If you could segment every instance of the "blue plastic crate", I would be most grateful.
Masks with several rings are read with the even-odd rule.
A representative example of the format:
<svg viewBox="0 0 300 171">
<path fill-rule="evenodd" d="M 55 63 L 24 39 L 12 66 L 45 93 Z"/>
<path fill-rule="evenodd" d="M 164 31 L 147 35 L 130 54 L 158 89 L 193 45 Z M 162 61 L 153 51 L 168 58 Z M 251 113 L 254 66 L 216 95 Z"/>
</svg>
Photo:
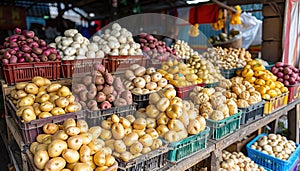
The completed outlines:
<svg viewBox="0 0 300 171">
<path fill-rule="evenodd" d="M 262 166 L 272 170 L 275 171 L 288 171 L 292 168 L 294 164 L 298 159 L 299 154 L 300 150 L 300 145 L 296 143 L 296 149 L 293 153 L 289 158 L 288 160 L 282 160 L 266 154 L 261 152 L 257 150 L 252 149 L 251 146 L 253 144 L 260 138 L 263 136 L 267 136 L 269 134 L 261 134 L 259 135 L 247 144 L 246 148 L 248 153 L 248 157 L 254 161 L 256 163 Z"/>
</svg>

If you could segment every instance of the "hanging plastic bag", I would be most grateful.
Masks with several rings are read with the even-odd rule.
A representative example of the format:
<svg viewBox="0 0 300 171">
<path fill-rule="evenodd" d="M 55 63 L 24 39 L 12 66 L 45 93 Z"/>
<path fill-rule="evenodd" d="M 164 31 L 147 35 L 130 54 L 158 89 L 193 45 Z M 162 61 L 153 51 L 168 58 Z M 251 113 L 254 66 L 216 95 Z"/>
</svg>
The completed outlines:
<svg viewBox="0 0 300 171">
<path fill-rule="evenodd" d="M 242 13 L 240 17 L 241 17 L 241 20 L 242 24 L 238 25 L 230 25 L 230 29 L 240 30 L 242 34 L 242 47 L 246 49 L 250 46 L 252 45 L 256 45 L 261 44 L 262 38 L 262 21 L 259 20 L 255 17 L 248 13 Z"/>
</svg>

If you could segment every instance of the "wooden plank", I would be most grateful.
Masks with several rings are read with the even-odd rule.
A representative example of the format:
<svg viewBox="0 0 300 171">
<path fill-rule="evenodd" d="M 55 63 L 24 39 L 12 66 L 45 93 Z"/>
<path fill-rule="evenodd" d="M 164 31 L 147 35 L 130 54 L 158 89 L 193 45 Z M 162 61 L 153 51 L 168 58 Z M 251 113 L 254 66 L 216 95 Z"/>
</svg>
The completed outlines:
<svg viewBox="0 0 300 171">
<path fill-rule="evenodd" d="M 211 152 L 215 150 L 215 146 L 211 142 L 207 142 L 207 146 L 206 148 L 199 151 L 195 153 L 187 158 L 182 160 L 175 164 L 171 166 L 166 166 L 169 167 L 162 170 L 173 171 L 184 171 L 190 168 L 198 163 L 203 160 L 209 157 Z"/>
<path fill-rule="evenodd" d="M 17 143 L 19 147 L 22 150 L 20 151 L 24 151 L 25 150 L 24 146 L 25 148 L 25 145 L 23 141 L 20 133 L 19 130 L 16 129 L 17 127 L 16 123 L 15 123 L 11 117 L 6 116 L 6 120 L 7 126 L 12 135 L 14 139 Z"/>
<path fill-rule="evenodd" d="M 300 104 L 297 104 L 293 109 L 288 112 L 288 138 L 296 142 L 297 143 L 299 143 L 299 127 L 300 111 Z"/>
</svg>

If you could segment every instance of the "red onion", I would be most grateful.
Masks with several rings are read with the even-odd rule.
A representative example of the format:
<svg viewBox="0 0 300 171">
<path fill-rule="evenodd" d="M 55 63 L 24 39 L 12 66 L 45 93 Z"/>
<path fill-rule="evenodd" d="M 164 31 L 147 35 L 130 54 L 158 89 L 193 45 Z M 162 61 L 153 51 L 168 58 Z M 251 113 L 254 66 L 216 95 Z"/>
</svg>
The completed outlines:
<svg viewBox="0 0 300 171">
<path fill-rule="evenodd" d="M 25 44 L 22 48 L 23 53 L 24 52 L 29 52 L 27 53 L 31 52 L 32 49 L 28 46 L 26 45 Z"/>
<path fill-rule="evenodd" d="M 17 59 L 19 59 L 14 55 L 13 54 L 9 60 L 10 64 L 14 64 L 17 63 Z"/>
<path fill-rule="evenodd" d="M 8 51 L 11 55 L 15 55 L 16 53 L 16 51 L 12 49 L 8 50 Z"/>
<path fill-rule="evenodd" d="M 13 47 L 13 50 L 18 51 L 19 49 L 19 47 Z"/>
<path fill-rule="evenodd" d="M 36 47 L 32 49 L 32 53 L 33 51 L 34 53 L 39 55 L 43 53 L 43 50 L 40 48 Z"/>
<path fill-rule="evenodd" d="M 40 62 L 40 59 L 39 58 L 35 58 L 35 62 Z"/>
<path fill-rule="evenodd" d="M 23 58 L 18 58 L 17 62 L 20 63 L 24 63 L 25 61 L 25 59 Z"/>
<path fill-rule="evenodd" d="M 9 64 L 9 60 L 7 59 L 2 59 L 2 63 L 5 65 Z"/>
<path fill-rule="evenodd" d="M 27 41 L 25 42 L 29 43 L 33 42 L 33 39 L 30 38 L 25 40 Z"/>
<path fill-rule="evenodd" d="M 40 46 L 47 46 L 47 45 L 46 41 L 40 39 L 38 42 Z"/>
<path fill-rule="evenodd" d="M 57 53 L 56 58 L 57 59 L 61 59 L 61 55 L 60 57 L 59 53 Z"/>
<path fill-rule="evenodd" d="M 22 34 L 28 38 L 33 38 L 34 36 L 34 32 L 32 31 L 23 30 L 22 33 Z"/>
<path fill-rule="evenodd" d="M 4 49 L 5 48 L 9 47 L 10 43 L 8 42 L 4 42 L 3 47 L 4 45 Z"/>
<path fill-rule="evenodd" d="M 27 40 L 25 39 L 27 38 L 23 35 L 20 35 L 18 38 L 18 40 L 23 41 Z"/>
<path fill-rule="evenodd" d="M 48 57 L 49 60 L 52 61 L 56 60 L 57 56 L 56 58 L 56 54 L 50 54 Z"/>
<path fill-rule="evenodd" d="M 34 36 L 33 39 L 34 41 L 38 41 L 40 39 L 36 36 Z"/>
<path fill-rule="evenodd" d="M 10 48 L 18 47 L 18 44 L 15 42 L 10 42 L 9 45 Z"/>
<path fill-rule="evenodd" d="M 9 58 L 11 57 L 11 53 L 10 55 L 9 51 L 6 51 L 4 54 L 4 58 L 10 59 Z"/>
<path fill-rule="evenodd" d="M 34 53 L 29 54 L 32 56 L 30 57 L 37 58 L 38 58 L 38 55 Z"/>
<path fill-rule="evenodd" d="M 48 47 L 48 49 L 49 49 L 51 54 L 57 54 L 57 53 L 56 49 L 52 47 Z"/>
<path fill-rule="evenodd" d="M 16 56 L 19 58 L 23 58 L 23 54 L 25 53 L 20 51 L 16 53 Z"/>
<path fill-rule="evenodd" d="M 21 41 L 23 42 L 20 42 L 19 46 L 23 46 L 27 44 L 26 41 Z"/>
<path fill-rule="evenodd" d="M 23 55 L 23 59 L 24 58 L 30 57 L 30 54 L 28 53 L 24 53 Z"/>
<path fill-rule="evenodd" d="M 4 54 L 6 50 L 7 49 L 1 49 L 0 52 L 0 54 Z"/>
<path fill-rule="evenodd" d="M 15 33 L 19 35 L 21 34 L 21 29 L 19 28 L 15 28 Z"/>
<path fill-rule="evenodd" d="M 44 62 L 48 61 L 48 57 L 46 55 L 42 54 L 43 55 L 39 55 L 39 59 L 43 62 Z"/>
<path fill-rule="evenodd" d="M 43 51 L 47 49 L 47 47 L 45 46 L 41 47 L 40 47 Z"/>
<path fill-rule="evenodd" d="M 142 38 L 146 37 L 148 34 L 146 33 L 140 33 L 139 37 L 140 36 Z"/>
<path fill-rule="evenodd" d="M 51 53 L 50 49 L 45 49 L 47 50 L 44 50 L 42 54 L 46 56 L 49 56 Z"/>
<path fill-rule="evenodd" d="M 34 42 L 29 43 L 29 47 L 34 48 L 38 48 L 39 46 L 39 44 L 38 43 L 33 41 Z"/>
<path fill-rule="evenodd" d="M 5 41 L 9 41 L 9 37 L 7 37 L 6 36 Z"/>
<path fill-rule="evenodd" d="M 17 34 L 11 36 L 10 35 L 9 40 L 19 39 L 17 38 L 21 35 L 15 35 Z"/>
</svg>

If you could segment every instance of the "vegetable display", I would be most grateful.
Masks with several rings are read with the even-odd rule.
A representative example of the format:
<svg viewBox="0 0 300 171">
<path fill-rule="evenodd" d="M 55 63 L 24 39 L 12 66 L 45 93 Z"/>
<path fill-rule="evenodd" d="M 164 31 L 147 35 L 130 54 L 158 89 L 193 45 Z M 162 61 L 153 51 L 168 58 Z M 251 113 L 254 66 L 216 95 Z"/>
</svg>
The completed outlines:
<svg viewBox="0 0 300 171">
<path fill-rule="evenodd" d="M 70 118 L 64 121 L 63 125 L 59 125 L 52 123 L 44 124 L 43 129 L 44 133 L 37 136 L 36 141 L 30 145 L 30 151 L 34 156 L 34 163 L 37 168 L 46 171 L 57 171 L 65 169 L 65 170 L 82 171 L 104 170 L 116 164 L 116 160 L 112 155 L 112 150 L 106 146 L 104 141 L 100 137 L 103 131 L 101 127 L 97 126 L 89 127 L 85 120 L 78 120 L 77 122 L 73 119 Z"/>
<path fill-rule="evenodd" d="M 182 40 L 178 40 L 170 47 L 173 48 L 175 50 L 176 54 L 176 56 L 177 56 L 182 59 L 188 59 L 192 56 L 194 55 L 198 55 L 198 52 L 195 51 L 187 44 L 188 43 Z"/>
<path fill-rule="evenodd" d="M 165 88 L 158 92 L 150 94 L 149 99 L 149 105 L 145 109 L 143 108 L 139 109 L 137 113 L 137 117 L 141 117 L 154 123 L 154 127 L 158 133 L 159 136 L 170 142 L 175 142 L 181 140 L 185 138 L 190 134 L 191 135 L 197 134 L 204 130 L 206 126 L 206 122 L 204 118 L 200 116 L 198 110 L 191 101 L 186 101 L 176 97 L 176 93 L 175 89 L 171 88 Z"/>
<path fill-rule="evenodd" d="M 76 80 L 73 86 L 73 91 L 82 106 L 91 110 L 108 109 L 112 107 L 124 106 L 132 104 L 132 95 L 130 91 L 125 89 L 120 77 L 115 77 L 110 74 L 105 68 L 102 64 L 97 63 L 93 65 L 94 69 L 91 74 L 88 74 L 78 80 Z"/>
<path fill-rule="evenodd" d="M 257 91 L 255 89 L 248 81 L 243 81 L 243 78 L 241 77 L 234 77 L 230 80 L 226 79 L 222 80 L 220 80 L 218 89 L 219 88 L 223 88 L 218 90 L 223 92 L 221 93 L 228 99 L 232 99 L 236 102 L 238 107 L 241 108 L 246 108 L 252 105 L 261 101 L 262 99 L 261 94 Z"/>
<path fill-rule="evenodd" d="M 208 84 L 211 83 L 215 83 L 219 81 L 220 79 L 224 79 L 218 67 L 214 66 L 210 61 L 205 58 L 203 58 L 199 55 L 193 55 L 187 62 L 187 66 L 190 68 L 192 68 L 193 73 L 197 74 L 197 75 L 203 82 Z"/>
<path fill-rule="evenodd" d="M 125 87 L 126 89 L 131 91 L 133 93 L 138 95 L 152 93 L 162 89 L 166 87 L 172 87 L 172 85 L 168 84 L 168 80 L 162 77 L 162 74 L 156 71 L 156 69 L 152 67 L 146 69 L 146 68 L 137 64 L 133 64 L 135 65 L 130 66 L 130 69 L 125 71 L 125 76 L 126 80 L 124 81 Z"/>
<path fill-rule="evenodd" d="M 176 87 L 182 87 L 200 83 L 202 82 L 202 80 L 198 78 L 198 77 L 195 73 L 194 75 L 193 69 L 189 68 L 188 65 L 185 64 L 176 60 L 170 60 L 170 59 L 167 61 L 162 63 L 161 69 L 156 70 L 164 76 L 169 82 L 171 84 L 175 86 Z"/>
<path fill-rule="evenodd" d="M 142 52 L 140 44 L 134 42 L 134 40 L 132 36 L 132 33 L 125 28 L 122 28 L 119 24 L 115 23 L 112 25 L 112 29 L 106 29 L 102 35 L 100 36 L 96 35 L 92 37 L 92 42 L 97 44 L 100 50 L 106 55 L 116 56 L 121 55 L 142 55 Z"/>
<path fill-rule="evenodd" d="M 253 60 L 249 62 L 248 62 L 246 66 L 241 70 L 237 70 L 237 75 L 243 77 L 245 82 L 246 81 L 247 81 L 251 83 L 254 87 L 261 95 L 263 99 L 270 100 L 270 99 L 282 94 L 283 93 L 288 92 L 287 86 L 286 88 L 282 82 L 276 81 L 277 77 L 271 72 L 265 69 L 265 68 L 260 60 Z"/>
<path fill-rule="evenodd" d="M 251 148 L 262 152 L 264 153 L 280 159 L 283 160 L 288 160 L 288 159 L 293 152 L 295 151 L 296 147 L 295 142 L 294 142 L 291 140 L 287 140 L 286 137 L 282 136 L 279 134 L 270 134 L 267 136 L 263 136 L 256 142 L 252 145 L 251 144 Z"/>
<path fill-rule="evenodd" d="M 94 43 L 90 43 L 90 41 L 86 38 L 81 35 L 76 29 L 69 29 L 64 32 L 64 36 L 59 36 L 55 38 L 55 43 L 51 43 L 50 46 L 56 48 L 59 52 L 62 57 L 62 60 L 73 60 L 78 59 L 97 58 L 104 58 L 104 54 L 100 49 L 99 51 L 98 45 Z"/>
<path fill-rule="evenodd" d="M 202 53 L 202 56 L 206 58 L 216 66 L 217 66 L 221 69 L 231 69 L 240 68 L 244 67 L 247 63 L 247 62 L 252 61 L 250 52 L 245 50 L 244 48 L 237 49 L 235 48 L 228 48 L 230 49 L 219 47 L 215 47 L 213 48 L 208 48 L 207 52 Z"/>
<path fill-rule="evenodd" d="M 300 79 L 299 73 L 299 69 L 298 69 L 293 66 L 285 64 L 281 62 L 277 62 L 271 69 L 270 71 L 275 75 L 277 76 L 277 81 L 283 82 L 285 86 L 295 85 L 295 84 L 299 83 Z"/>
<path fill-rule="evenodd" d="M 235 152 L 231 153 L 225 150 L 223 150 L 222 153 L 222 160 L 220 164 L 220 171 L 229 171 L 234 170 L 257 171 L 265 171 L 265 169 L 261 166 L 259 166 L 255 163 L 250 158 L 245 156 L 242 152 Z"/>
<path fill-rule="evenodd" d="M 104 141 L 106 145 L 111 149 L 113 155 L 121 159 L 126 162 L 143 154 L 146 154 L 151 151 L 159 148 L 163 146 L 161 139 L 158 139 L 158 132 L 154 128 L 156 122 L 151 120 L 147 120 L 144 118 L 137 118 L 132 115 L 128 115 L 125 117 L 119 117 L 115 114 L 110 117 L 102 121 L 101 125 L 102 129 L 102 132 L 100 136 Z"/>
<path fill-rule="evenodd" d="M 9 37 L 5 38 L 5 41 L 1 47 L 0 54 L 0 58 L 2 62 L 2 64 L 12 64 L 30 62 L 40 62 L 55 61 L 60 60 L 61 56 L 59 54 L 56 50 L 56 49 L 47 45 L 46 41 L 40 39 L 36 36 L 35 35 L 33 31 L 23 30 L 16 28 L 15 30 L 15 34 Z"/>
<path fill-rule="evenodd" d="M 190 97 L 193 101 L 195 105 L 199 106 L 199 112 L 204 118 L 209 119 L 215 120 L 217 121 L 225 119 L 225 118 L 235 114 L 238 113 L 238 107 L 234 99 L 226 98 L 226 97 L 223 93 L 222 89 L 216 88 L 217 89 L 211 88 L 195 87 L 191 93 L 190 92 Z"/>
<path fill-rule="evenodd" d="M 169 57 L 174 58 L 176 58 L 176 54 L 174 49 L 171 48 L 166 46 L 165 42 L 161 41 L 160 41 L 152 35 L 145 33 L 141 33 L 139 36 L 139 42 L 143 51 L 144 52 L 152 59 L 157 59 L 160 61 L 166 61 Z"/>
<path fill-rule="evenodd" d="M 61 115 L 67 113 L 72 113 L 81 110 L 81 105 L 75 101 L 75 97 L 72 94 L 69 88 L 58 83 L 51 83 L 48 79 L 41 77 L 37 76 L 37 77 L 32 78 L 32 83 L 24 82 L 17 83 L 14 90 L 11 91 L 10 95 L 17 109 L 16 114 L 24 120 L 24 122 L 29 122 L 38 118 L 44 118 L 52 116 Z"/>
</svg>

